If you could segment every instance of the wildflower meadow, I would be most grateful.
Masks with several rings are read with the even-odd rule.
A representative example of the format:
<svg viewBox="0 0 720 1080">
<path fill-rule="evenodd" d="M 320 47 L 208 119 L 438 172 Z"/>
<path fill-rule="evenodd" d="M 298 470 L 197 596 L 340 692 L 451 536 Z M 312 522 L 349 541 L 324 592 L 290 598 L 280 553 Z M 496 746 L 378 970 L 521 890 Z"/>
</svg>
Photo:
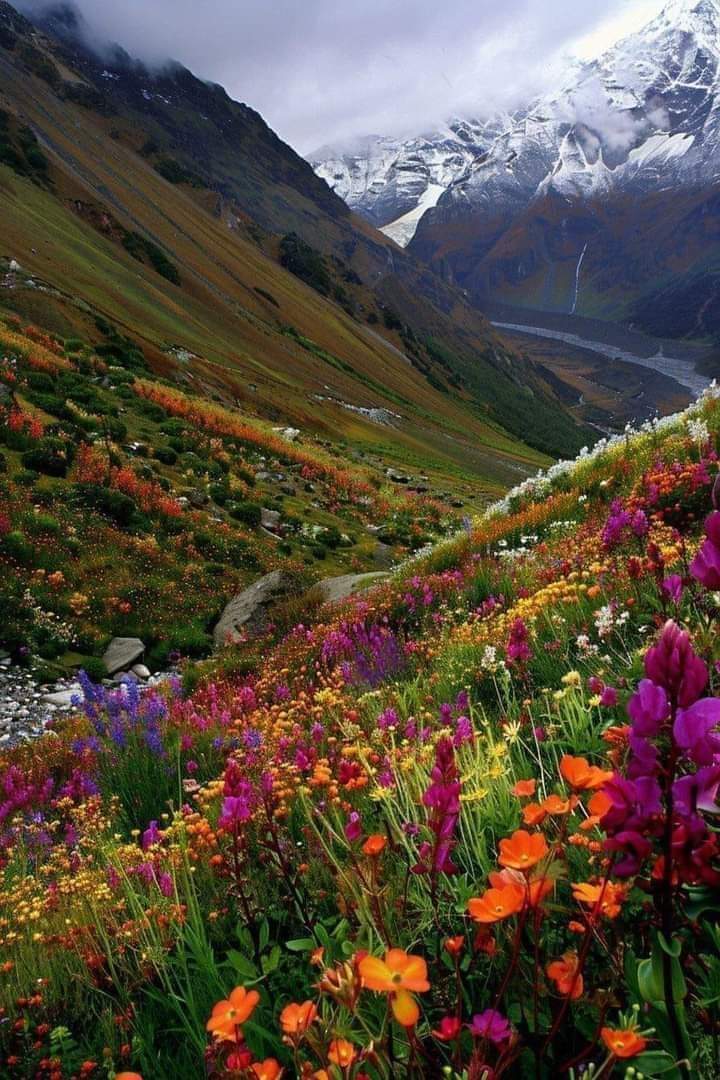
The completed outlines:
<svg viewBox="0 0 720 1080">
<path fill-rule="evenodd" d="M 451 539 L 417 553 L 384 583 L 281 631 L 269 628 L 254 665 L 238 664 L 234 648 L 140 696 L 131 679 L 111 690 L 84 677 L 76 711 L 43 736 L 0 757 L 0 1073 L 10 1078 L 197 1078 L 354 1080 L 382 1078 L 710 1078 L 720 1076 L 720 805 L 720 485 L 718 481 L 720 397 L 713 387 L 686 412 L 614 438 L 522 485 Z M 220 410 L 205 419 L 213 433 L 223 430 Z M 180 415 L 187 403 L 176 393 L 169 405 Z"/>
</svg>

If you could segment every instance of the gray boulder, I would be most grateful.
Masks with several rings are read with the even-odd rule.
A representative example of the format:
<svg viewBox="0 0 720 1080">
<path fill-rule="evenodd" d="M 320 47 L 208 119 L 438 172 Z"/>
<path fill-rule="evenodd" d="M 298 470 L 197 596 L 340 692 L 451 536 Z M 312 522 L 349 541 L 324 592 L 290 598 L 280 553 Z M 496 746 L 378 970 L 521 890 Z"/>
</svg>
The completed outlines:
<svg viewBox="0 0 720 1080">
<path fill-rule="evenodd" d="M 276 570 L 259 579 L 228 602 L 213 632 L 215 647 L 219 648 L 228 643 L 237 642 L 243 634 L 253 636 L 262 631 L 268 620 L 268 608 L 276 602 L 299 592 L 297 578 L 292 574 L 283 570 Z"/>
<path fill-rule="evenodd" d="M 336 603 L 381 581 L 390 576 L 387 572 L 380 571 L 358 574 L 348 574 L 322 580 L 315 586 L 320 590 L 324 603 Z"/>
<path fill-rule="evenodd" d="M 262 527 L 271 531 L 278 529 L 281 522 L 281 512 L 268 509 L 263 507 L 261 510 L 261 523 Z"/>
<path fill-rule="evenodd" d="M 107 672 L 110 677 L 120 671 L 127 671 L 135 664 L 143 660 L 145 645 L 140 639 L 136 638 L 117 637 L 112 639 L 102 657 Z"/>
</svg>

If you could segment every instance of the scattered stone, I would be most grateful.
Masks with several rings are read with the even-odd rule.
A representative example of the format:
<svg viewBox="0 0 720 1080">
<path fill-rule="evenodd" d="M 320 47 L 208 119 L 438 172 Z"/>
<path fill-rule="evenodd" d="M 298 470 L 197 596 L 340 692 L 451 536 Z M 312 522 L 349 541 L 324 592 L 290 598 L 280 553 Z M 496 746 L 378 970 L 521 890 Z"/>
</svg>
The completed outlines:
<svg viewBox="0 0 720 1080">
<path fill-rule="evenodd" d="M 280 512 L 267 509 L 263 507 L 261 510 L 261 523 L 262 527 L 270 531 L 277 530 L 280 526 L 281 520 L 281 516 Z"/>
<path fill-rule="evenodd" d="M 336 603 L 381 581 L 389 576 L 388 572 L 378 571 L 358 574 L 348 574 L 322 580 L 315 586 L 321 591 L 324 603 Z"/>
<path fill-rule="evenodd" d="M 75 685 L 67 689 L 43 695 L 42 700 L 45 704 L 52 705 L 58 708 L 67 708 L 71 706 L 73 697 L 80 696 L 82 699 L 83 693 L 79 683 Z"/>
<path fill-rule="evenodd" d="M 210 500 L 209 495 L 203 491 L 195 489 L 189 492 L 188 499 L 190 505 L 197 509 L 200 509 L 206 506 Z"/>
<path fill-rule="evenodd" d="M 131 671 L 133 673 L 139 678 L 145 680 L 150 678 L 151 673 L 146 665 L 138 663 L 132 666 Z"/>
<path fill-rule="evenodd" d="M 299 592 L 297 577 L 285 570 L 276 570 L 259 579 L 228 602 L 213 632 L 215 647 L 218 648 L 229 642 L 236 642 L 244 636 L 252 636 L 258 634 L 267 623 L 268 609 L 273 603 Z"/>
<path fill-rule="evenodd" d="M 145 650 L 145 645 L 139 638 L 115 637 L 111 641 L 102 657 L 107 673 L 111 676 L 120 671 L 130 670 L 134 664 L 142 660 Z"/>
</svg>

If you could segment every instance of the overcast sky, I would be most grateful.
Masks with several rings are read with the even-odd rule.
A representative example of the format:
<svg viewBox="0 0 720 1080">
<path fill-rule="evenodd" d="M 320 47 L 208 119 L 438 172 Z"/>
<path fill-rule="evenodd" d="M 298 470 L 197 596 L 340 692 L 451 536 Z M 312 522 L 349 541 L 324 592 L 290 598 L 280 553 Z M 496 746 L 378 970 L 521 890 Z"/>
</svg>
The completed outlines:
<svg viewBox="0 0 720 1080">
<path fill-rule="evenodd" d="M 78 0 L 78 6 L 96 34 L 119 42 L 131 53 L 153 62 L 173 56 L 201 76 L 223 84 L 231 95 L 257 108 L 276 131 L 302 153 L 363 134 L 423 133 L 450 115 L 485 116 L 498 109 L 514 107 L 556 82 L 568 54 L 592 56 L 621 36 L 637 29 L 662 9 L 664 0 Z M 43 5 L 43 0 L 16 0 L 19 6 Z"/>
</svg>

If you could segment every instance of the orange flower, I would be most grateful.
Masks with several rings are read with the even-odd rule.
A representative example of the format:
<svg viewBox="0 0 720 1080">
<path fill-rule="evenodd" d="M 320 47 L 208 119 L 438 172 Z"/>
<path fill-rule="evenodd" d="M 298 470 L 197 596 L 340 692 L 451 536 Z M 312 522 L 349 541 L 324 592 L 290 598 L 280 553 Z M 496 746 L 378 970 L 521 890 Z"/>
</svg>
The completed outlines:
<svg viewBox="0 0 720 1080">
<path fill-rule="evenodd" d="M 588 809 L 591 815 L 579 825 L 582 830 L 587 831 L 599 824 L 600 820 L 608 810 L 612 803 L 610 796 L 606 794 L 604 790 L 600 790 L 595 792 L 588 802 Z"/>
<path fill-rule="evenodd" d="M 578 800 L 576 796 L 572 796 L 568 799 L 564 800 L 556 794 L 551 794 L 541 803 L 541 807 L 548 815 L 563 815 L 569 813 L 577 804 Z"/>
<path fill-rule="evenodd" d="M 490 883 L 493 888 L 500 889 L 507 886 L 511 886 L 522 890 L 525 900 L 530 908 L 535 908 L 554 887 L 554 881 L 545 874 L 529 879 L 516 870 L 506 868 L 501 871 L 494 871 L 489 874 Z"/>
<path fill-rule="evenodd" d="M 517 797 L 531 797 L 535 794 L 536 786 L 536 779 L 518 780 L 510 792 Z"/>
<path fill-rule="evenodd" d="M 604 1026 L 601 1030 L 601 1037 L 612 1054 L 619 1058 L 628 1058 L 633 1057 L 643 1052 L 647 1045 L 647 1039 L 632 1028 L 620 1029 L 614 1029 Z"/>
<path fill-rule="evenodd" d="M 453 957 L 458 957 L 464 949 L 465 939 L 463 935 L 457 935 L 455 936 L 446 938 L 443 944 L 446 951 Z"/>
<path fill-rule="evenodd" d="M 548 814 L 539 803 L 529 803 L 522 810 L 523 821 L 526 825 L 535 826 L 542 824 Z"/>
<path fill-rule="evenodd" d="M 490 888 L 481 897 L 469 899 L 467 906 L 468 912 L 475 921 L 482 923 L 491 923 L 503 920 L 514 915 L 522 909 L 524 905 L 526 893 L 525 887 L 510 883 L 499 888 Z"/>
<path fill-rule="evenodd" d="M 143 1080 L 141 1074 L 131 1071 L 123 1071 L 123 1072 L 115 1074 L 115 1080 Z"/>
<path fill-rule="evenodd" d="M 376 857 L 380 855 L 386 846 L 387 842 L 387 838 L 381 834 L 371 834 L 366 840 L 362 846 L 362 850 L 365 855 L 372 857 Z"/>
<path fill-rule="evenodd" d="M 317 1016 L 317 1008 L 314 1002 L 306 999 L 302 1004 L 292 1003 L 285 1006 L 280 1015 L 280 1023 L 284 1033 L 291 1036 L 302 1036 Z"/>
<path fill-rule="evenodd" d="M 256 1062 L 251 1065 L 251 1070 L 259 1080 L 278 1080 L 282 1075 L 283 1070 L 275 1058 L 268 1058 L 261 1062 Z"/>
<path fill-rule="evenodd" d="M 501 866 L 522 870 L 529 870 L 547 855 L 549 849 L 544 836 L 540 833 L 532 834 L 523 829 L 515 830 L 511 838 L 505 838 L 500 841 L 500 854 L 498 860 Z"/>
<path fill-rule="evenodd" d="M 624 887 L 607 882 L 603 885 L 593 885 L 589 883 L 572 883 L 573 898 L 580 903 L 593 908 L 599 903 L 599 913 L 611 919 L 615 918 L 620 912 L 625 893 Z"/>
<path fill-rule="evenodd" d="M 571 1000 L 576 1000 L 583 994 L 583 977 L 578 968 L 578 954 L 574 951 L 566 951 L 561 959 L 553 961 L 547 965 L 546 972 L 549 978 L 555 982 L 558 992 L 564 996 L 569 996 Z"/>
<path fill-rule="evenodd" d="M 211 1016 L 206 1025 L 206 1029 L 219 1039 L 232 1040 L 237 1041 L 239 1025 L 248 1020 L 255 1008 L 259 1000 L 259 994 L 256 990 L 247 991 L 243 986 L 234 988 L 228 999 L 218 1002 L 213 1008 Z"/>
<path fill-rule="evenodd" d="M 585 757 L 575 757 L 566 754 L 560 760 L 560 772 L 564 779 L 576 790 L 597 789 L 612 777 L 612 772 L 603 770 L 596 766 L 590 765 Z"/>
<path fill-rule="evenodd" d="M 429 991 L 430 985 L 427 979 L 427 968 L 423 957 L 407 954 L 403 949 L 395 948 L 387 951 L 383 960 L 373 956 L 364 956 L 358 965 L 363 986 L 368 989 L 391 994 L 391 1004 L 396 1020 L 402 1025 L 408 1027 L 414 1026 L 419 1017 L 419 1008 L 411 993 Z"/>
<path fill-rule="evenodd" d="M 339 1038 L 331 1041 L 328 1050 L 328 1058 L 329 1062 L 342 1068 L 346 1068 L 351 1066 L 356 1057 L 356 1050 L 352 1043 L 345 1039 Z"/>
</svg>

